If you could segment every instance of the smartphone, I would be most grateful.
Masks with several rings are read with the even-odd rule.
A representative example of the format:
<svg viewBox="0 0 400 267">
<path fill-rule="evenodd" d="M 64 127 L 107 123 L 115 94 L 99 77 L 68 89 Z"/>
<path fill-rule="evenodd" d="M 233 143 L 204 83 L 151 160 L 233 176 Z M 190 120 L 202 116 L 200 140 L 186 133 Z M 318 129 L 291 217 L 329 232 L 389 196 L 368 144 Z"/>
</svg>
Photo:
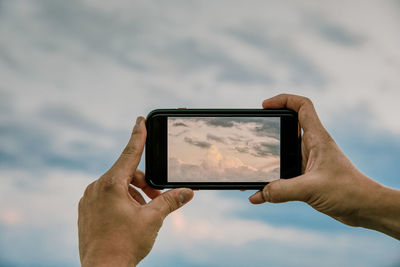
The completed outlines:
<svg viewBox="0 0 400 267">
<path fill-rule="evenodd" d="M 150 112 L 146 119 L 147 135 L 145 152 L 146 166 L 146 181 L 151 187 L 159 189 L 169 188 L 186 187 L 194 189 L 261 189 L 269 182 L 282 178 L 290 178 L 301 174 L 301 150 L 297 112 L 286 109 L 159 109 Z"/>
</svg>

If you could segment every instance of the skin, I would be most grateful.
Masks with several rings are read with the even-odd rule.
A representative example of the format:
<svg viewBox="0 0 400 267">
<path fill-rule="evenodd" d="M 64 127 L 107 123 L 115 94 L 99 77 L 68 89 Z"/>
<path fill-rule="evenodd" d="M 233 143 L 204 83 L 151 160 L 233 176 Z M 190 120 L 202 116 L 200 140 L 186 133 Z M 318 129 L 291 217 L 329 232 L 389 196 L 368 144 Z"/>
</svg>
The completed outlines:
<svg viewBox="0 0 400 267">
<path fill-rule="evenodd" d="M 282 94 L 266 100 L 262 104 L 264 108 L 288 108 L 298 112 L 299 125 L 303 132 L 302 139 L 303 175 L 290 179 L 282 179 L 271 182 L 260 191 L 251 196 L 249 200 L 254 204 L 260 204 L 265 202 L 278 203 L 290 201 L 302 201 L 307 203 L 315 209 L 347 225 L 367 228 L 379 231 L 400 240 L 400 191 L 383 186 L 360 172 L 339 148 L 320 121 L 312 103 L 308 98 L 292 95 Z"/>
<path fill-rule="evenodd" d="M 80 258 L 82 266 L 135 266 L 148 254 L 153 246 L 159 230 L 166 216 L 192 199 L 193 191 L 185 188 L 171 190 L 162 194 L 159 190 L 152 189 L 146 184 L 143 172 L 137 170 L 146 139 L 146 130 L 143 116 L 139 117 L 134 128 L 129 142 L 121 155 L 108 172 L 87 187 L 79 203 L 78 229 Z M 139 192 L 133 186 L 141 189 L 151 200 L 148 204 Z"/>
</svg>

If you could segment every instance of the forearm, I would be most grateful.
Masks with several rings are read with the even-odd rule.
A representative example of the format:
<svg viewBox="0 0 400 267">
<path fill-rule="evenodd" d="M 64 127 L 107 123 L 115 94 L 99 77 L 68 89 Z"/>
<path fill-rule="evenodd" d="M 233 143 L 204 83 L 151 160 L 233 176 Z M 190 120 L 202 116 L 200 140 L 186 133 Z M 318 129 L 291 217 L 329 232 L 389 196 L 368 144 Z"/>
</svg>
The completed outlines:
<svg viewBox="0 0 400 267">
<path fill-rule="evenodd" d="M 400 240 L 400 190 L 393 189 L 379 184 L 377 184 L 376 189 L 369 192 L 369 203 L 364 210 L 360 210 L 360 226 L 378 231 L 386 234 Z"/>
</svg>

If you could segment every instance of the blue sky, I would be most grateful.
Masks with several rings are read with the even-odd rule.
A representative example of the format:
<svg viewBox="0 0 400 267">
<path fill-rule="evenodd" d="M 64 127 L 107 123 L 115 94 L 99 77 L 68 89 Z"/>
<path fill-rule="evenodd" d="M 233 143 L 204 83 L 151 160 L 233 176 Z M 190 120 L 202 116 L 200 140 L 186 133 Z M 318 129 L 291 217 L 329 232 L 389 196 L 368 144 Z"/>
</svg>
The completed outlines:
<svg viewBox="0 0 400 267">
<path fill-rule="evenodd" d="M 136 1 L 74 0 L 0 1 L 0 266 L 79 266 L 76 222 L 78 201 L 85 187 L 110 167 L 126 143 L 136 117 L 156 108 L 205 107 L 257 108 L 265 98 L 284 92 L 309 96 L 314 102 L 323 123 L 344 151 L 363 172 L 386 185 L 399 188 L 400 126 L 398 103 L 400 96 L 400 71 L 399 1 L 294 1 Z M 221 191 L 198 191 L 192 203 L 170 216 L 165 223 L 153 250 L 141 266 L 250 266 L 365 266 L 397 266 L 400 262 L 400 247 L 398 241 L 373 231 L 345 226 L 301 203 L 251 205 L 247 199 L 251 192 Z"/>
</svg>

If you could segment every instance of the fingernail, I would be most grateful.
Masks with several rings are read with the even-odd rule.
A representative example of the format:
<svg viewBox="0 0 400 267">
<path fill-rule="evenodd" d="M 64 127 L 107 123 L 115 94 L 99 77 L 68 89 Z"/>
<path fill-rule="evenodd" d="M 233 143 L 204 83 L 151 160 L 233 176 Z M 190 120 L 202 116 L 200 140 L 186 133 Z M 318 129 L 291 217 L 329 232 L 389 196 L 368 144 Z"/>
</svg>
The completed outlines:
<svg viewBox="0 0 400 267">
<path fill-rule="evenodd" d="M 180 191 L 179 196 L 179 200 L 181 204 L 183 204 L 187 202 L 192 198 L 193 192 L 191 189 L 184 189 Z"/>
<path fill-rule="evenodd" d="M 135 126 L 136 124 L 137 126 L 140 122 L 140 117 L 141 119 L 140 115 L 139 117 L 137 117 Z"/>
<path fill-rule="evenodd" d="M 255 204 L 256 203 L 261 201 L 263 197 L 262 197 L 261 193 L 262 195 L 261 191 L 259 191 L 255 193 L 248 198 L 250 202 Z"/>
</svg>

